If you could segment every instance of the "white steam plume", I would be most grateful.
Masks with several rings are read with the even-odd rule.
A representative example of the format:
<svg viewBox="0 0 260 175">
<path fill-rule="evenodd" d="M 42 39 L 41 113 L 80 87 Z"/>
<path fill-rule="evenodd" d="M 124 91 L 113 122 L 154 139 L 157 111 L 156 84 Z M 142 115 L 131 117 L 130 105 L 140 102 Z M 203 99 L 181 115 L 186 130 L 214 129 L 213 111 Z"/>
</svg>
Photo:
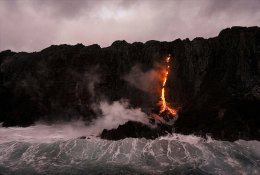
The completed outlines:
<svg viewBox="0 0 260 175">
<path fill-rule="evenodd" d="M 101 102 L 99 106 L 102 112 L 102 116 L 99 118 L 93 121 L 91 127 L 90 125 L 92 131 L 97 134 L 101 133 L 104 129 L 111 129 L 116 128 L 120 125 L 122 125 L 129 121 L 134 121 L 143 123 L 143 124 L 151 126 L 149 122 L 148 116 L 143 112 L 142 112 L 140 108 L 135 108 L 137 109 L 131 108 L 129 107 L 129 103 L 126 101 L 116 101 L 111 104 L 107 102 Z"/>
<path fill-rule="evenodd" d="M 132 67 L 130 73 L 124 77 L 122 78 L 125 80 L 135 87 L 145 92 L 149 92 L 149 93 L 153 92 L 155 88 L 153 87 L 157 86 L 158 82 L 160 82 L 160 74 L 155 70 L 150 70 L 146 72 L 143 72 L 140 67 L 139 65 L 136 65 Z"/>
</svg>

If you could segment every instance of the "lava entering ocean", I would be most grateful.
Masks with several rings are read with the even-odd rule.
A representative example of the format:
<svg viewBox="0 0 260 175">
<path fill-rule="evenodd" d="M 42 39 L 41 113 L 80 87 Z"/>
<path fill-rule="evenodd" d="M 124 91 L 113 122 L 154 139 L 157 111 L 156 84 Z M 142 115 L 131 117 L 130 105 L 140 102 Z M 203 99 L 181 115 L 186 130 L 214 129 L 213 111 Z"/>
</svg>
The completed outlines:
<svg viewBox="0 0 260 175">
<path fill-rule="evenodd" d="M 165 111 L 168 114 L 170 114 L 174 116 L 178 115 L 177 114 L 177 110 L 174 109 L 169 107 L 167 104 L 166 100 L 165 99 L 165 85 L 167 81 L 167 79 L 168 73 L 170 68 L 169 63 L 171 56 L 170 54 L 169 54 L 166 59 L 167 67 L 166 66 L 166 71 L 164 75 L 162 88 L 161 95 L 161 107 L 160 114 L 164 113 Z"/>
</svg>

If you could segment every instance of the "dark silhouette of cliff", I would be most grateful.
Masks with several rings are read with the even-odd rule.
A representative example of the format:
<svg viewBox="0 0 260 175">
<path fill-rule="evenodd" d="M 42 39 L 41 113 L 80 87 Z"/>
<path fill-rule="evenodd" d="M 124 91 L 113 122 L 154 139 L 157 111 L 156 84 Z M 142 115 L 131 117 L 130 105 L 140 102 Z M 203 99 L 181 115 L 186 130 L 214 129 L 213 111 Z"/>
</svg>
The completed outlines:
<svg viewBox="0 0 260 175">
<path fill-rule="evenodd" d="M 126 81 L 123 77 L 129 74 L 133 66 L 139 65 L 143 72 L 155 69 L 155 63 L 162 64 L 166 55 L 171 54 L 173 58 L 169 63 L 171 67 L 165 89 L 166 99 L 172 106 L 179 109 L 179 116 L 172 129 L 166 127 L 168 131 L 174 129 L 177 133 L 203 135 L 210 134 L 214 138 L 227 140 L 246 139 L 255 139 L 260 140 L 260 121 L 259 117 L 260 95 L 259 71 L 260 67 L 260 27 L 233 27 L 221 31 L 217 37 L 206 39 L 200 38 L 181 40 L 180 39 L 170 42 L 149 41 L 145 43 L 138 42 L 130 44 L 125 41 L 116 41 L 109 47 L 101 49 L 99 45 L 84 46 L 80 44 L 73 46 L 67 45 L 51 46 L 39 52 L 29 53 L 22 52 L 16 53 L 9 50 L 0 53 L 1 70 L 0 75 L 0 97 L 1 109 L 0 122 L 3 122 L 3 126 L 29 126 L 39 119 L 47 121 L 62 120 L 69 120 L 78 116 L 83 117 L 86 122 L 96 117 L 96 112 L 91 105 L 105 99 L 111 102 L 122 99 L 128 99 L 132 107 L 141 107 L 145 113 L 159 112 L 157 104 L 161 93 L 151 93 L 143 91 Z M 125 134 L 125 137 L 142 137 L 153 138 L 154 132 L 148 137 L 150 130 L 143 126 L 148 133 L 143 134 Z M 131 122 L 119 127 L 120 136 L 116 138 L 124 138 L 125 128 L 135 125 Z M 114 130 L 110 132 L 106 130 L 103 138 L 113 139 Z M 137 128 L 133 132 L 138 133 L 142 131 Z"/>
</svg>

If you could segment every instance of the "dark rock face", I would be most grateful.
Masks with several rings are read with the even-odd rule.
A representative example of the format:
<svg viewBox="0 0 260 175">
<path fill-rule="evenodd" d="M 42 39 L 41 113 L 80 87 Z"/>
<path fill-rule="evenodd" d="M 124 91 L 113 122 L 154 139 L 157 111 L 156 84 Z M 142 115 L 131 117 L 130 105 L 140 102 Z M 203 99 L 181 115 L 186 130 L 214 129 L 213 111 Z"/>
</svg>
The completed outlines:
<svg viewBox="0 0 260 175">
<path fill-rule="evenodd" d="M 4 51 L 0 53 L 0 101 L 1 109 L 0 122 L 3 122 L 3 126 L 27 126 L 40 119 L 48 121 L 57 120 L 67 120 L 80 116 L 87 120 L 95 119 L 97 111 L 93 111 L 91 105 L 105 99 L 109 101 L 115 101 L 123 98 L 129 99 L 131 106 L 141 108 L 146 112 L 152 112 L 159 113 L 157 104 L 160 98 L 160 93 L 152 93 L 145 92 L 133 86 L 122 78 L 130 72 L 133 66 L 139 65 L 144 72 L 156 68 L 155 63 L 162 63 L 169 53 L 174 57 L 170 62 L 170 69 L 165 89 L 166 99 L 172 106 L 179 109 L 178 118 L 174 125 L 175 132 L 190 134 L 194 133 L 200 135 L 211 134 L 213 138 L 228 140 L 245 139 L 255 139 L 260 140 L 260 120 L 259 116 L 260 84 L 259 72 L 260 68 L 260 27 L 235 27 L 221 31 L 217 37 L 208 39 L 198 38 L 191 41 L 187 40 L 177 40 L 170 42 L 149 41 L 145 43 L 137 43 L 129 44 L 124 41 L 116 41 L 108 48 L 101 48 L 97 45 L 85 46 L 80 44 L 73 46 L 66 45 L 52 46 L 39 52 L 31 53 Z M 120 126 L 118 130 L 104 131 L 101 136 L 110 139 L 119 139 L 127 137 L 144 137 L 151 138 L 166 133 L 168 129 L 162 129 L 152 130 L 137 123 L 130 122 L 124 126 Z M 126 131 L 130 126 L 137 129 L 132 133 Z"/>
<path fill-rule="evenodd" d="M 179 50 L 176 46 L 174 51 L 175 59 L 172 63 L 174 67 L 169 76 L 168 89 L 169 100 L 174 101 L 176 105 L 182 107 L 179 113 L 179 119 L 175 124 L 175 131 L 187 134 L 196 133 L 200 133 L 204 134 L 209 133 L 215 138 L 220 139 L 235 140 L 240 138 L 247 139 L 260 139 L 260 121 L 258 109 L 260 96 L 259 89 L 260 81 L 259 77 L 260 63 L 260 33 L 259 28 L 255 27 L 249 28 L 235 27 L 230 29 L 226 29 L 221 32 L 218 37 L 206 40 L 198 38 L 191 42 L 187 41 L 183 43 L 183 47 Z"/>
<path fill-rule="evenodd" d="M 103 139 L 116 140 L 118 140 L 126 138 L 139 138 L 154 139 L 160 136 L 165 135 L 172 132 L 173 127 L 169 125 L 164 124 L 160 124 L 159 126 L 155 128 L 151 128 L 148 126 L 138 122 L 129 121 L 123 125 L 120 125 L 117 129 L 107 130 L 106 129 L 102 132 L 100 137 Z"/>
</svg>

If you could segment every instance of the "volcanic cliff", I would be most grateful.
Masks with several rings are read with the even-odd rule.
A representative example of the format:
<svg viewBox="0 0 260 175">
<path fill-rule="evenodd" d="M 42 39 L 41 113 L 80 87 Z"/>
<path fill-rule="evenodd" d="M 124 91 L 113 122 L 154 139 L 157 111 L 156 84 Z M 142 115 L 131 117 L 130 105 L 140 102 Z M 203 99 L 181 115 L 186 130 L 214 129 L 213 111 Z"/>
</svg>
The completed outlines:
<svg viewBox="0 0 260 175">
<path fill-rule="evenodd" d="M 217 139 L 229 140 L 244 139 L 255 139 L 260 140 L 260 114 L 259 110 L 260 104 L 260 27 L 233 27 L 222 30 L 217 37 L 206 39 L 200 38 L 180 40 L 169 42 L 149 41 L 145 43 L 137 42 L 130 44 L 125 41 L 115 41 L 110 47 L 102 48 L 97 45 L 86 46 L 79 44 L 73 46 L 67 45 L 51 46 L 39 52 L 28 53 L 24 52 L 17 53 L 7 50 L 0 53 L 0 97 L 1 109 L 0 122 L 3 122 L 3 126 L 29 126 L 39 119 L 51 122 L 57 120 L 69 120 L 76 117 L 83 117 L 85 121 L 90 121 L 97 116 L 97 111 L 93 110 L 93 105 L 105 99 L 111 102 L 123 99 L 128 99 L 131 106 L 142 108 L 145 113 L 158 113 L 158 100 L 160 100 L 160 92 L 148 92 L 134 86 L 123 78 L 129 74 L 134 66 L 138 65 L 143 73 L 155 69 L 157 64 L 161 64 L 167 55 L 171 54 L 173 58 L 169 63 L 170 69 L 165 87 L 166 100 L 178 111 L 178 119 L 171 128 L 164 126 L 154 131 L 139 123 L 129 122 L 111 131 L 104 131 L 101 136 L 108 139 L 119 139 L 127 137 L 143 137 L 152 138 L 173 130 L 178 133 L 204 135 L 208 134 Z M 134 129 L 129 134 L 129 128 Z"/>
</svg>

